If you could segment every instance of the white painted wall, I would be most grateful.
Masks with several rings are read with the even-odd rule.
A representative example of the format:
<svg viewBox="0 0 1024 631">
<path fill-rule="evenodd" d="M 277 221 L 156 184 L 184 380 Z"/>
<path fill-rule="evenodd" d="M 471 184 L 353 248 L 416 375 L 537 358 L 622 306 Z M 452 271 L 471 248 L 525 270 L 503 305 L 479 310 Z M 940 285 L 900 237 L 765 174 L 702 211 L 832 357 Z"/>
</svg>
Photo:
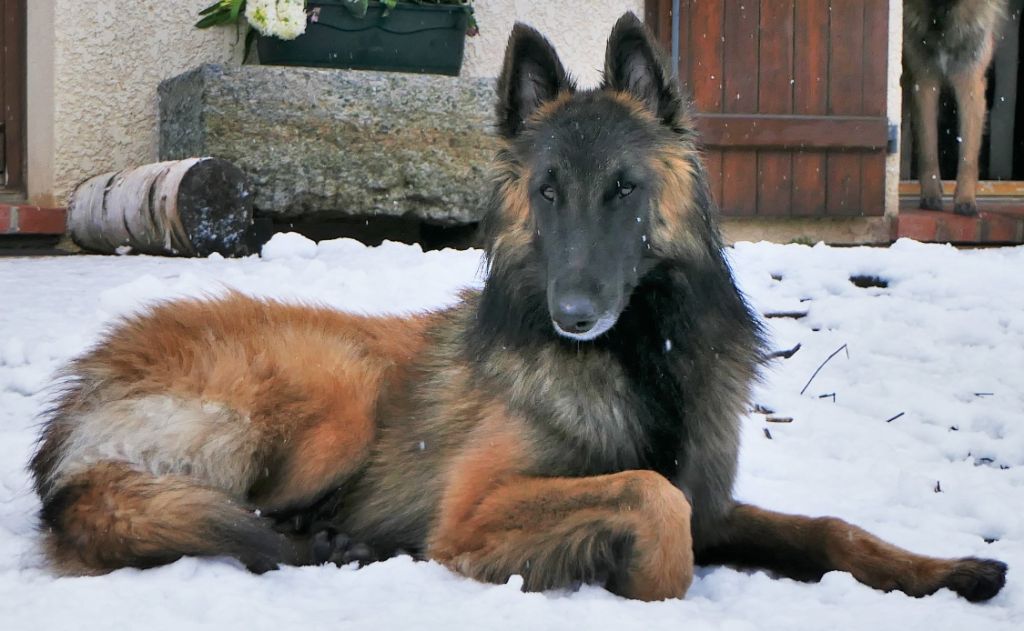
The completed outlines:
<svg viewBox="0 0 1024 631">
<path fill-rule="evenodd" d="M 644 0 L 477 0 L 474 5 L 481 32 L 479 36 L 468 39 L 463 74 L 469 76 L 496 76 L 500 68 L 508 35 L 516 21 L 522 21 L 536 28 L 554 44 L 566 68 L 584 86 L 594 85 L 599 79 L 607 37 L 614 22 L 626 11 L 632 11 L 643 19 Z"/>
<path fill-rule="evenodd" d="M 28 186 L 29 200 L 44 204 L 61 204 L 75 183 L 100 172 L 153 161 L 157 152 L 157 116 L 156 85 L 162 80 L 205 62 L 237 62 L 241 55 L 233 28 L 201 31 L 192 27 L 197 12 L 212 0 L 139 0 L 128 2 L 121 0 L 32 0 L 28 4 L 28 84 L 27 88 Z"/>
<path fill-rule="evenodd" d="M 98 173 L 154 161 L 157 157 L 157 83 L 204 62 L 239 63 L 242 47 L 234 28 L 194 29 L 196 13 L 213 0 L 31 0 L 28 4 L 28 121 L 28 192 L 30 201 L 43 205 L 63 205 L 67 195 L 77 183 Z M 481 35 L 467 40 L 464 76 L 496 76 L 509 32 L 517 19 L 534 25 L 553 41 L 571 72 L 586 83 L 596 82 L 602 62 L 605 39 L 614 20 L 628 9 L 642 16 L 643 0 L 478 0 L 475 4 Z"/>
<path fill-rule="evenodd" d="M 27 151 L 27 185 L 30 202 L 46 205 L 62 205 L 75 183 L 98 173 L 153 161 L 157 158 L 157 114 L 156 85 L 162 80 L 205 62 L 240 63 L 241 46 L 232 27 L 201 31 L 192 27 L 197 12 L 213 0 L 88 0 L 31 0 L 28 4 Z M 621 13 L 629 9 L 642 16 L 644 0 L 477 0 L 475 6 L 482 33 L 468 40 L 463 74 L 467 76 L 495 76 L 499 70 L 507 37 L 516 19 L 534 25 L 554 43 L 567 67 L 585 86 L 598 80 L 608 30 Z M 890 2 L 890 36 L 887 117 L 896 124 L 900 119 L 901 26 L 902 3 Z M 887 159 L 887 215 L 897 212 L 899 169 L 898 155 Z"/>
</svg>

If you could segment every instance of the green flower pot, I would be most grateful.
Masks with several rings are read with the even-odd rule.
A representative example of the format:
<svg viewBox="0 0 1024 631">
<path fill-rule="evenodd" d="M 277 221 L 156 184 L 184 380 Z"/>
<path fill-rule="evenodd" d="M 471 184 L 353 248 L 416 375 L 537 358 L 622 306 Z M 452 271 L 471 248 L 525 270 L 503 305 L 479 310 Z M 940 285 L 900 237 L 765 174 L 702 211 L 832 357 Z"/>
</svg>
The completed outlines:
<svg viewBox="0 0 1024 631">
<path fill-rule="evenodd" d="M 308 3 L 307 8 L 314 12 L 316 21 L 310 21 L 304 34 L 290 41 L 264 36 L 257 37 L 257 48 L 261 64 L 382 70 L 401 72 L 458 75 L 462 64 L 467 25 L 471 9 L 462 5 L 422 5 L 411 3 L 400 3 L 386 15 L 383 5 L 372 2 L 363 18 L 356 17 L 337 0 L 322 0 Z"/>
</svg>

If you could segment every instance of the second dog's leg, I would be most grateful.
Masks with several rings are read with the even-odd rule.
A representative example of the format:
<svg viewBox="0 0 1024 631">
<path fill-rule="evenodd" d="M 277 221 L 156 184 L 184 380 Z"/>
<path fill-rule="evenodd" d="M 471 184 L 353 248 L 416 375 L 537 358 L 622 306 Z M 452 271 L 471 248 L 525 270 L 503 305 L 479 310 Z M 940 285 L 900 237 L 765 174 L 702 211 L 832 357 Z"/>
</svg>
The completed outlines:
<svg viewBox="0 0 1024 631">
<path fill-rule="evenodd" d="M 767 569 L 797 580 L 818 581 L 825 572 L 836 570 L 849 572 L 861 583 L 883 591 L 899 590 L 916 597 L 932 594 L 945 586 L 971 601 L 984 601 L 996 595 L 1005 583 L 1006 564 L 994 560 L 971 558 L 943 559 L 914 554 L 884 541 L 860 528 L 833 517 L 814 518 L 773 512 L 740 503 L 731 512 L 722 527 L 718 541 L 697 549 L 697 564 L 726 564 Z"/>
<path fill-rule="evenodd" d="M 918 162 L 917 166 L 921 191 L 920 208 L 934 210 L 942 210 L 942 184 L 939 171 L 937 130 L 938 122 L 938 107 L 941 85 L 937 77 L 925 76 L 917 77 L 910 89 L 913 99 L 914 120 L 913 125 Z"/>
<path fill-rule="evenodd" d="M 465 575 L 483 581 L 505 583 L 512 574 L 522 575 L 527 591 L 564 587 L 577 581 L 606 583 L 610 590 L 630 598 L 653 600 L 683 597 L 692 580 L 693 555 L 690 531 L 690 506 L 684 494 L 663 477 L 650 471 L 628 471 L 616 474 L 579 478 L 541 478 L 513 476 L 495 486 L 477 477 L 455 482 L 442 503 L 440 522 L 428 545 L 427 556 Z"/>
<path fill-rule="evenodd" d="M 908 70 L 905 65 L 901 82 L 902 97 L 901 112 L 900 149 L 900 180 L 907 180 L 911 178 L 912 155 L 916 148 L 913 139 L 913 108 L 912 104 L 913 98 L 913 82 Z"/>
<path fill-rule="evenodd" d="M 977 214 L 976 191 L 979 173 L 979 158 L 986 111 L 985 95 L 986 85 L 985 71 L 991 56 L 991 46 L 989 46 L 988 53 L 980 63 L 950 78 L 956 95 L 959 124 L 959 138 L 960 142 L 956 189 L 954 199 L 954 213 L 962 215 L 972 216 Z"/>
</svg>

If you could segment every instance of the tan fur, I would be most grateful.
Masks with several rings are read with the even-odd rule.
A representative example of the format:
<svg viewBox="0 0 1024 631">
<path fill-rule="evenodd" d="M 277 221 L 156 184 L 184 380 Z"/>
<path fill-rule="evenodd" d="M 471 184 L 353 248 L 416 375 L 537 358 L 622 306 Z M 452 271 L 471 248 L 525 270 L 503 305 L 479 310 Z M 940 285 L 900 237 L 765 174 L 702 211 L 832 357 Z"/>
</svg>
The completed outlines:
<svg viewBox="0 0 1024 631">
<path fill-rule="evenodd" d="M 695 241 L 694 233 L 687 224 L 690 219 L 689 214 L 693 212 L 693 202 L 696 176 L 692 164 L 692 158 L 683 147 L 667 147 L 652 156 L 651 166 L 664 184 L 660 195 L 659 208 L 652 230 L 652 240 L 655 245 L 668 251 L 700 252 L 699 244 Z"/>
<path fill-rule="evenodd" d="M 527 125 L 533 124 L 549 117 L 570 102 L 573 93 L 568 90 L 561 90 L 555 97 L 539 105 L 530 116 L 527 121 Z"/>
<path fill-rule="evenodd" d="M 542 478 L 520 474 L 527 459 L 522 442 L 523 429 L 500 409 L 495 407 L 450 469 L 440 508 L 441 517 L 431 537 L 427 554 L 466 576 L 493 582 L 505 582 L 513 574 L 523 575 L 526 589 L 537 590 L 560 586 L 578 576 L 566 575 L 566 565 L 580 569 L 583 578 L 600 569 L 590 566 L 603 534 L 631 538 L 633 562 L 615 590 L 633 599 L 652 600 L 683 597 L 693 578 L 693 554 L 689 530 L 690 506 L 682 492 L 657 473 L 646 471 L 631 471 L 610 475 L 581 478 Z"/>
<path fill-rule="evenodd" d="M 959 0 L 938 4 L 925 0 L 905 0 L 903 17 L 904 43 L 903 55 L 904 75 L 902 80 L 905 100 L 911 106 L 904 111 L 912 113 L 919 178 L 921 185 L 921 207 L 938 211 L 942 206 L 942 193 L 939 169 L 937 132 L 940 90 L 947 82 L 953 89 L 957 100 L 959 149 L 954 208 L 955 213 L 970 215 L 977 214 L 976 195 L 979 155 L 986 112 L 985 96 L 986 82 L 985 73 L 993 57 L 996 33 L 1006 10 L 1006 0 Z"/>
<path fill-rule="evenodd" d="M 68 570 L 89 572 L 170 562 L 184 555 L 229 555 L 255 571 L 318 560 L 300 527 L 281 527 L 306 518 L 388 553 L 405 548 L 480 580 L 503 582 L 520 573 L 528 590 L 567 587 L 579 581 L 602 584 L 627 597 L 648 600 L 683 597 L 692 580 L 695 553 L 719 561 L 757 562 L 808 578 L 842 568 L 872 586 L 920 595 L 948 585 L 972 600 L 991 598 L 1002 587 L 1006 566 L 993 561 L 932 559 L 909 554 L 839 520 L 786 516 L 736 504 L 731 498 L 740 420 L 761 350 L 757 327 L 728 275 L 692 138 L 680 128 L 688 114 L 681 113 L 648 149 L 661 194 L 653 211 L 652 256 L 673 264 L 644 299 L 630 304 L 642 327 L 670 326 L 678 355 L 619 320 L 625 336 L 607 345 L 571 345 L 549 338 L 546 307 L 537 307 L 538 287 L 530 276 L 503 279 L 493 271 L 515 271 L 534 248 L 527 171 L 510 150 L 502 151 L 488 230 L 492 282 L 504 283 L 488 311 L 485 293 L 468 291 L 449 309 L 410 317 L 367 317 L 231 294 L 220 299 L 167 302 L 118 324 L 89 353 L 72 363 L 32 464 L 53 561 Z M 635 16 L 626 15 L 615 28 L 626 52 L 638 50 L 638 32 L 651 56 L 659 53 Z M 661 125 L 635 98 L 602 88 L 631 115 Z M 563 91 L 536 115 L 551 116 L 572 97 Z M 520 340 L 512 334 L 520 323 L 535 327 Z M 517 26 L 518 36 L 544 50 L 532 34 Z M 533 311 L 516 312 L 518 300 Z"/>
<path fill-rule="evenodd" d="M 495 260 L 516 260 L 525 254 L 532 241 L 532 223 L 529 210 L 528 185 L 530 174 L 524 167 L 509 163 L 502 163 L 498 168 L 501 174 L 500 187 L 505 223 L 504 229 L 492 245 Z"/>
<path fill-rule="evenodd" d="M 627 92 L 619 91 L 609 91 L 608 96 L 628 110 L 630 116 L 642 120 L 652 123 L 656 123 L 656 117 L 648 108 L 633 95 Z"/>
<path fill-rule="evenodd" d="M 650 168 L 657 174 L 662 186 L 658 203 L 658 212 L 654 214 L 652 244 L 668 254 L 683 252 L 690 254 L 699 252 L 700 248 L 688 223 L 693 207 L 696 175 L 693 164 L 698 160 L 696 149 L 685 142 L 675 142 L 661 148 L 650 157 Z M 630 116 L 653 123 L 656 119 L 643 103 L 627 92 L 612 91 L 607 94 L 611 99 L 627 109 Z"/>
<path fill-rule="evenodd" d="M 665 253 L 697 253 L 701 248 L 687 222 L 693 206 L 696 175 L 693 164 L 698 159 L 696 149 L 687 142 L 674 142 L 660 148 L 650 159 L 650 167 L 663 185 L 652 229 L 652 244 Z M 521 167 L 507 163 L 499 163 L 499 170 L 507 176 L 501 181 L 508 228 L 501 236 L 499 245 L 513 252 L 525 251 L 532 237 L 529 225 L 529 206 L 527 186 L 530 173 Z M 604 95 L 625 109 L 630 116 L 652 124 L 657 122 L 654 114 L 633 95 L 627 92 L 611 90 Z M 535 126 L 568 104 L 571 93 L 562 90 L 556 98 L 538 107 L 530 118 L 530 124 Z"/>
<path fill-rule="evenodd" d="M 161 426 L 182 434 L 182 442 L 167 440 L 158 445 L 161 459 L 178 461 L 178 467 L 151 470 L 160 474 L 191 465 L 205 481 L 241 497 L 261 478 L 272 479 L 252 499 L 270 511 L 311 500 L 351 471 L 343 463 L 357 464 L 365 456 L 374 435 L 373 416 L 378 397 L 398 367 L 417 355 L 424 318 L 366 318 L 335 311 L 257 301 L 233 293 L 212 309 L 207 301 L 183 301 L 159 307 L 143 319 L 130 320 L 109 342 L 79 362 L 76 369 L 91 382 L 104 386 L 81 402 L 94 410 L 82 416 L 81 430 L 71 435 L 90 434 L 73 442 L 118 444 L 130 449 L 135 441 L 151 441 Z M 196 459 L 198 451 L 215 439 L 222 427 L 233 433 L 231 449 L 217 448 L 218 466 L 235 478 L 229 482 L 201 473 L 210 468 Z M 168 397 L 168 407 L 196 409 L 189 419 L 166 423 L 141 412 L 133 402 L 153 401 L 155 397 Z M 103 435 L 90 430 L 88 420 L 100 416 L 110 429 Z M 263 334 L 251 335 L 255 327 Z M 75 459 L 75 450 L 65 458 Z"/>
<path fill-rule="evenodd" d="M 601 581 L 603 572 L 616 572 L 612 590 L 645 601 L 683 596 L 692 579 L 694 558 L 688 499 L 663 476 L 644 470 L 581 478 L 547 477 L 536 474 L 537 436 L 513 411 L 474 384 L 457 361 L 429 377 L 444 392 L 436 409 L 410 407 L 417 402 L 398 395 L 409 387 L 411 352 L 423 355 L 429 334 L 441 359 L 469 311 L 459 308 L 424 317 L 372 319 L 232 295 L 219 301 L 181 301 L 165 305 L 118 328 L 106 343 L 78 362 L 81 376 L 94 380 L 64 407 L 83 412 L 75 419 L 63 418 L 51 440 L 71 450 L 54 470 L 57 492 L 74 496 L 49 539 L 50 556 L 62 571 L 88 574 L 127 565 L 153 565 L 184 555 L 231 553 L 230 543 L 216 538 L 217 526 L 263 528 L 251 505 L 287 507 L 342 483 L 359 467 L 370 466 L 362 484 L 373 493 L 350 495 L 353 528 L 386 522 L 390 516 L 432 520 L 425 555 L 479 580 L 505 582 L 513 574 L 523 575 L 527 589 L 559 588 L 579 579 Z M 976 559 L 939 560 L 906 552 L 838 519 L 791 516 L 737 504 L 718 534 L 731 547 L 761 547 L 849 572 L 868 586 L 922 595 L 985 571 Z M 381 415 L 426 415 L 428 436 L 377 435 Z M 291 541 L 266 534 L 274 559 L 305 563 L 305 553 Z M 510 357 L 494 370 L 529 377 L 550 371 Z M 113 427 L 92 436 L 92 446 L 121 449 L 87 454 L 80 430 L 95 431 L 104 415 Z M 731 562 L 712 545 L 699 550 L 703 562 Z M 187 445 L 209 443 L 222 458 L 201 457 Z M 158 416 L 163 409 L 182 438 L 175 441 Z M 260 569 L 267 563 L 258 557 L 249 564 Z M 169 359 L 157 369 L 159 352 Z"/>
<path fill-rule="evenodd" d="M 985 572 L 984 564 L 977 559 L 942 559 L 916 554 L 886 542 L 859 527 L 834 517 L 820 517 L 816 518 L 778 513 L 749 505 L 738 504 L 722 527 L 721 537 L 742 548 L 773 551 L 783 566 L 787 559 L 805 558 L 814 559 L 817 566 L 847 572 L 862 583 L 883 591 L 899 590 L 907 594 L 918 597 L 931 594 L 944 587 L 963 582 L 969 586 L 973 575 Z M 720 551 L 712 547 L 701 554 L 701 562 L 732 562 L 731 558 L 720 556 Z M 808 573 L 800 578 L 817 579 L 819 570 L 808 568 Z"/>
<path fill-rule="evenodd" d="M 96 465 L 87 472 L 71 478 L 68 483 L 72 488 L 81 487 L 81 496 L 73 507 L 64 514 L 62 526 L 65 531 L 60 539 L 51 536 L 48 540 L 48 550 L 58 570 L 68 574 L 96 573 L 125 565 L 138 557 L 151 558 L 154 563 L 172 561 L 181 554 L 165 554 L 166 542 L 174 540 L 183 552 L 200 555 L 221 552 L 203 529 L 196 527 L 196 516 L 215 511 L 234 515 L 235 520 L 248 518 L 247 512 L 223 493 L 197 486 L 192 481 L 180 476 L 163 475 L 159 479 L 138 474 L 125 464 L 108 462 Z"/>
<path fill-rule="evenodd" d="M 682 596 L 693 575 L 688 503 L 682 493 L 660 475 L 642 471 L 583 479 L 535 477 L 529 428 L 486 393 L 473 388 L 457 365 L 436 375 L 437 386 L 451 393 L 438 410 L 421 410 L 435 419 L 436 434 L 414 445 L 374 431 L 383 394 L 406 389 L 408 361 L 424 347 L 424 325 L 465 317 L 459 310 L 413 319 L 373 319 L 231 295 L 219 301 L 181 301 L 164 305 L 119 327 L 106 343 L 77 363 L 80 376 L 93 381 L 71 406 L 88 411 L 67 421 L 64 449 L 70 451 L 54 470 L 55 489 L 75 489 L 75 500 L 61 516 L 62 537 L 53 544 L 53 559 L 71 571 L 99 571 L 125 564 L 165 562 L 186 553 L 207 554 L 218 551 L 195 522 L 214 512 L 239 511 L 239 518 L 253 519 L 251 505 L 269 511 L 307 502 L 369 463 L 364 483 L 380 494 L 353 499 L 351 526 L 388 519 L 382 512 L 401 512 L 394 499 L 406 488 L 429 498 L 430 478 L 440 481 L 436 521 L 425 553 L 472 577 L 504 581 L 513 573 L 523 574 L 532 590 L 562 586 L 586 573 L 602 534 L 629 542 L 630 566 L 621 570 L 617 591 L 645 600 Z M 412 413 L 398 398 L 383 406 L 388 415 Z M 378 455 L 368 461 L 374 442 Z M 286 549 L 299 562 L 302 554 Z"/>
<path fill-rule="evenodd" d="M 913 120 L 920 122 L 912 125 L 915 135 L 915 143 L 918 159 L 918 171 L 921 189 L 922 206 L 931 209 L 941 209 L 942 188 L 939 170 L 938 153 L 938 136 L 937 125 L 941 82 L 938 78 L 925 76 L 917 79 L 912 89 L 911 99 L 913 110 Z M 939 208 L 934 208 L 936 199 L 939 204 Z M 934 120 L 936 124 L 930 124 Z"/>
<path fill-rule="evenodd" d="M 254 467 L 256 454 L 260 449 L 260 435 L 252 429 L 248 418 L 223 405 L 195 398 L 161 394 L 148 394 L 112 401 L 101 406 L 95 406 L 80 415 L 76 426 L 67 436 L 62 456 L 54 473 L 55 478 L 62 483 L 98 463 L 114 461 L 130 461 L 153 475 L 190 475 L 203 479 L 214 487 L 236 495 L 244 494 L 258 474 Z"/>
<path fill-rule="evenodd" d="M 990 39 L 981 62 L 968 71 L 954 75 L 950 79 L 956 95 L 959 124 L 958 130 L 962 140 L 959 146 L 959 156 L 954 203 L 962 207 L 966 204 L 972 206 L 976 203 L 976 191 L 979 174 L 979 157 L 986 113 L 986 104 L 985 100 L 986 84 L 985 72 L 992 57 L 994 47 Z"/>
</svg>

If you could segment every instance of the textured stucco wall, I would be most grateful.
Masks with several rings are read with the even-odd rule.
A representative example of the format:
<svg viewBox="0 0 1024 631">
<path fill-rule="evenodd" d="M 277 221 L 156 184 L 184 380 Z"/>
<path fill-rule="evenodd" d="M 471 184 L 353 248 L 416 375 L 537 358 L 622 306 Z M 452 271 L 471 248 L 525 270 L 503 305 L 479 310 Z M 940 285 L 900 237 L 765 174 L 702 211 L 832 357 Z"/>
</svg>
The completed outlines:
<svg viewBox="0 0 1024 631">
<path fill-rule="evenodd" d="M 35 89 L 30 91 L 29 116 L 30 142 L 35 144 L 39 174 L 28 173 L 33 180 L 29 195 L 42 199 L 49 197 L 61 201 L 76 183 L 97 173 L 156 160 L 157 150 L 157 111 L 156 90 L 158 82 L 202 63 L 237 61 L 241 54 L 234 29 L 217 29 L 201 31 L 192 27 L 197 11 L 209 4 L 211 0 L 142 0 L 131 2 L 120 0 L 31 0 L 29 9 L 35 13 L 34 28 L 53 39 L 52 51 L 42 51 L 29 46 L 29 75 L 40 72 Z M 47 24 L 40 20 L 48 10 L 54 18 Z M 53 165 L 48 174 L 45 165 L 48 155 Z"/>
<path fill-rule="evenodd" d="M 30 0 L 29 28 L 40 41 L 52 41 L 52 47 L 29 47 L 29 72 L 30 196 L 41 202 L 62 202 L 75 184 L 97 173 L 152 161 L 157 158 L 157 113 L 156 88 L 160 81 L 206 62 L 239 63 L 242 47 L 232 27 L 201 31 L 192 27 L 197 12 L 212 0 L 88 0 Z M 554 42 L 568 69 L 586 85 L 596 82 L 603 59 L 604 43 L 613 21 L 627 9 L 642 16 L 643 0 L 480 0 L 475 3 L 481 34 L 468 40 L 463 76 L 496 76 L 508 34 L 516 20 L 526 21 L 543 32 Z"/>
<path fill-rule="evenodd" d="M 30 199 L 45 205 L 62 202 L 75 183 L 97 173 L 157 159 L 157 118 L 156 87 L 159 81 L 205 62 L 238 63 L 242 51 L 233 28 L 200 31 L 192 27 L 197 11 L 212 0 L 139 0 L 131 3 L 120 0 L 31 0 L 28 4 L 28 137 L 28 186 Z M 535 26 L 553 41 L 568 69 L 586 86 L 598 81 L 606 36 L 613 21 L 627 9 L 642 15 L 643 0 L 478 0 L 475 5 L 482 34 L 467 41 L 464 76 L 496 76 L 510 29 L 517 19 Z M 891 1 L 888 94 L 888 119 L 900 123 L 900 60 L 902 3 Z M 895 213 L 898 205 L 899 156 L 887 159 L 887 214 Z"/>
<path fill-rule="evenodd" d="M 463 74 L 470 76 L 496 76 L 500 69 L 506 41 L 515 21 L 525 22 L 543 33 L 555 46 L 563 62 L 571 74 L 585 86 L 597 83 L 602 66 L 606 39 L 614 21 L 629 9 L 643 18 L 644 0 L 479 0 L 473 4 L 481 32 L 479 36 L 468 39 Z"/>
</svg>

